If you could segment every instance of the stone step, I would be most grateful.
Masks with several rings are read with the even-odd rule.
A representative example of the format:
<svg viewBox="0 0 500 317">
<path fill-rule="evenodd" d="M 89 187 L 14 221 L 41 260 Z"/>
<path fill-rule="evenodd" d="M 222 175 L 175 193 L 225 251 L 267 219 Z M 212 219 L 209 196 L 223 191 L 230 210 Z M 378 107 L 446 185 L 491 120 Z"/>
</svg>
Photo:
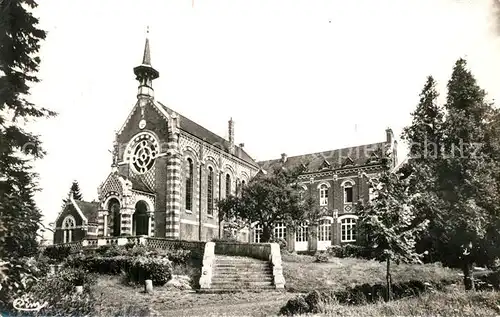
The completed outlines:
<svg viewBox="0 0 500 317">
<path fill-rule="evenodd" d="M 247 283 L 239 282 L 212 282 L 211 284 L 211 288 L 218 289 L 225 289 L 256 288 L 272 288 L 275 286 L 270 282 L 245 282 Z"/>
<path fill-rule="evenodd" d="M 268 263 L 221 263 L 215 262 L 215 266 L 226 267 L 244 267 L 253 268 L 270 267 L 272 266 Z"/>
<path fill-rule="evenodd" d="M 272 272 L 272 270 L 270 267 L 260 268 L 250 268 L 230 267 L 222 267 L 217 266 L 213 267 L 213 270 L 225 271 L 238 272 L 244 273 L 245 272 Z"/>
<path fill-rule="evenodd" d="M 226 276 L 216 275 L 212 277 L 212 282 L 240 282 L 238 281 L 247 282 L 273 282 L 274 278 L 271 276 L 262 277 L 262 276 L 243 277 L 241 276 Z"/>
<path fill-rule="evenodd" d="M 264 277 L 262 278 L 268 277 L 272 277 L 273 275 L 272 273 L 252 272 L 242 274 L 239 272 L 223 272 L 213 271 L 212 276 L 220 276 L 224 277 L 237 276 L 244 278 L 249 277 Z"/>
<path fill-rule="evenodd" d="M 196 292 L 201 293 L 225 293 L 246 292 L 256 293 L 265 292 L 283 292 L 283 290 L 279 289 L 277 289 L 273 286 L 271 287 L 248 289 L 217 289 L 213 288 L 207 289 L 200 289 L 196 290 Z"/>
</svg>

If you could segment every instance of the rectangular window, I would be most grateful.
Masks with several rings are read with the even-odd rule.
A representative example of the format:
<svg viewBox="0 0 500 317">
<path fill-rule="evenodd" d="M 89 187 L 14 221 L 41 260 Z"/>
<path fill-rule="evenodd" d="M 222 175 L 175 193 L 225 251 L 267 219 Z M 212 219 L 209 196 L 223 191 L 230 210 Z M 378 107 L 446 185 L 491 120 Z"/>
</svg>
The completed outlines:
<svg viewBox="0 0 500 317">
<path fill-rule="evenodd" d="M 341 224 L 341 242 L 355 242 L 356 240 L 356 220 L 353 218 L 349 218 L 345 219 L 342 219 Z"/>
<path fill-rule="evenodd" d="M 280 223 L 279 224 L 278 223 L 274 229 L 274 238 L 277 239 L 286 239 L 286 227 L 284 224 Z"/>
<path fill-rule="evenodd" d="M 318 241 L 329 241 L 331 240 L 331 236 L 330 232 L 331 228 L 331 223 L 329 220 L 325 219 L 325 220 L 320 221 L 320 225 L 318 227 Z"/>
<path fill-rule="evenodd" d="M 253 243 L 260 243 L 262 239 L 262 226 L 258 224 L 254 227 L 253 232 Z"/>
<path fill-rule="evenodd" d="M 302 224 L 297 228 L 296 235 L 296 242 L 307 242 L 308 240 L 308 228 L 307 224 Z"/>
</svg>

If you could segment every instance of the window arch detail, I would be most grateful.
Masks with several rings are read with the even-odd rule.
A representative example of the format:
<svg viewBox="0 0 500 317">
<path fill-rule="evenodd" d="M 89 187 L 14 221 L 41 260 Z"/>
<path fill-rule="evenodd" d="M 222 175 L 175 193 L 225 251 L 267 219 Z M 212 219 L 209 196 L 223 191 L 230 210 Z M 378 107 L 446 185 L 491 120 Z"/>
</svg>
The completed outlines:
<svg viewBox="0 0 500 317">
<path fill-rule="evenodd" d="M 213 215 L 214 203 L 214 169 L 210 166 L 208 167 L 207 178 L 207 214 L 209 215 Z"/>
<path fill-rule="evenodd" d="M 328 205 L 328 196 L 329 186 L 325 185 L 327 184 L 321 184 L 319 188 L 320 206 L 324 206 Z"/>
<path fill-rule="evenodd" d="M 76 228 L 76 221 L 74 217 L 70 215 L 69 215 L 64 218 L 62 225 L 63 233 L 63 243 L 68 243 L 73 241 L 74 239 L 74 231 Z"/>
<path fill-rule="evenodd" d="M 342 183 L 343 191 L 344 203 L 347 204 L 352 204 L 353 202 L 353 190 L 354 182 L 352 181 L 345 181 Z"/>
</svg>

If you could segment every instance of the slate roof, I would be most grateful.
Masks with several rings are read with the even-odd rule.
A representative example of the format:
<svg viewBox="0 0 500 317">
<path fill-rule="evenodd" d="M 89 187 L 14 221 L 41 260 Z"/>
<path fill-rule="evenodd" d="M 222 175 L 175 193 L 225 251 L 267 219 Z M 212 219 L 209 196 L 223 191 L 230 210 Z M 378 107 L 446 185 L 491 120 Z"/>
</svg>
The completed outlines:
<svg viewBox="0 0 500 317">
<path fill-rule="evenodd" d="M 178 116 L 179 119 L 180 129 L 225 151 L 229 154 L 230 142 L 210 131 L 198 124 L 176 112 L 175 112 Z M 235 156 L 239 158 L 257 168 L 258 168 L 257 162 L 247 153 L 239 146 L 235 145 Z M 157 104 L 161 105 L 168 114 L 172 114 L 174 111 L 166 106 L 159 102 Z"/>
<path fill-rule="evenodd" d="M 378 142 L 380 143 L 375 143 L 320 152 L 288 157 L 286 159 L 285 164 L 282 163 L 282 159 L 277 159 L 258 162 L 258 163 L 262 170 L 269 171 L 280 167 L 291 168 L 296 167 L 302 164 L 306 167 L 306 172 L 315 172 L 324 169 L 338 169 L 343 167 L 368 165 L 377 163 L 378 158 L 384 153 L 384 147 L 389 144 L 385 142 Z"/>
<path fill-rule="evenodd" d="M 124 177 L 128 179 L 132 182 L 132 189 L 133 189 L 144 192 L 154 194 L 154 191 L 147 186 L 144 182 L 139 179 L 138 179 L 131 177 Z"/>
<path fill-rule="evenodd" d="M 84 215 L 87 219 L 88 223 L 97 223 L 98 213 L 98 209 L 99 205 L 98 202 L 88 202 L 79 200 L 75 200 L 76 203 Z"/>
</svg>

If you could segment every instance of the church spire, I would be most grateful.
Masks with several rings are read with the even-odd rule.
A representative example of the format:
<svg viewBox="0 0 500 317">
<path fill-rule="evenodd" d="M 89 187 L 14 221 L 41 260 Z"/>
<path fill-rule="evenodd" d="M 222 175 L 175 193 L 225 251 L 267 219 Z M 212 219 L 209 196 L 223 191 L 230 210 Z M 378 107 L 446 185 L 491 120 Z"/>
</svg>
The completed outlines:
<svg viewBox="0 0 500 317">
<path fill-rule="evenodd" d="M 151 66 L 151 58 L 149 40 L 147 36 L 146 38 L 143 57 L 142 64 L 134 68 L 134 73 L 136 76 L 136 78 L 139 82 L 138 93 L 137 95 L 138 99 L 150 99 L 154 98 L 154 91 L 152 85 L 152 81 L 159 77 L 159 72 Z M 147 32 L 149 35 L 149 26 Z"/>
</svg>

